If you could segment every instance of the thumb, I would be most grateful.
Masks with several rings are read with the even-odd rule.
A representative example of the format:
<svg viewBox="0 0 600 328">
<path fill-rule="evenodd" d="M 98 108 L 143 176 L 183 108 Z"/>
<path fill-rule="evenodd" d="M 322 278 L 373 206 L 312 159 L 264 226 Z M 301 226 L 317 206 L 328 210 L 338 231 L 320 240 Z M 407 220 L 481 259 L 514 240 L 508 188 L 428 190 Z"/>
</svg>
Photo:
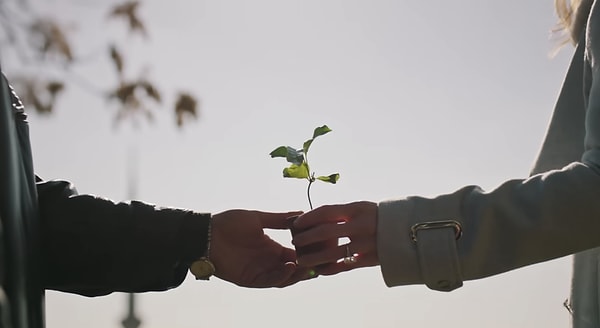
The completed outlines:
<svg viewBox="0 0 600 328">
<path fill-rule="evenodd" d="M 263 228 L 276 229 L 288 229 L 289 225 L 288 218 L 292 217 L 297 216 L 303 213 L 302 211 L 292 211 L 290 212 L 273 213 L 271 212 L 258 212 L 259 217 L 261 224 Z"/>
</svg>

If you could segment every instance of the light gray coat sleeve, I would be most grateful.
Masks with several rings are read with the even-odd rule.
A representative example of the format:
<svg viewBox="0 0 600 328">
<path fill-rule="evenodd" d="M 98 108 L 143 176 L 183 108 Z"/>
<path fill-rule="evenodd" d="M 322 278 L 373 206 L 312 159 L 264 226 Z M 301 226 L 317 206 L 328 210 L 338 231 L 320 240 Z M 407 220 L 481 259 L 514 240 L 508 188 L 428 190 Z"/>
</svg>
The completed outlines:
<svg viewBox="0 0 600 328">
<path fill-rule="evenodd" d="M 487 192 L 476 186 L 465 187 L 455 192 L 433 198 L 411 197 L 383 201 L 379 204 L 378 225 L 378 253 L 384 280 L 388 286 L 424 283 L 415 246 L 410 237 L 410 229 L 413 224 L 429 221 L 456 220 L 463 226 L 463 236 L 456 242 L 462 276 L 465 280 L 476 279 L 508 271 L 520 267 L 564 256 L 600 246 L 600 73 L 597 66 L 595 52 L 590 50 L 594 43 L 589 40 L 590 33 L 600 34 L 590 30 L 586 42 L 580 42 L 561 92 L 541 153 L 530 178 L 507 181 L 495 189 Z M 588 44 L 588 50 L 584 58 L 584 44 Z M 589 92 L 589 97 L 585 100 L 583 96 Z M 589 74 L 583 77 L 586 67 Z"/>
</svg>

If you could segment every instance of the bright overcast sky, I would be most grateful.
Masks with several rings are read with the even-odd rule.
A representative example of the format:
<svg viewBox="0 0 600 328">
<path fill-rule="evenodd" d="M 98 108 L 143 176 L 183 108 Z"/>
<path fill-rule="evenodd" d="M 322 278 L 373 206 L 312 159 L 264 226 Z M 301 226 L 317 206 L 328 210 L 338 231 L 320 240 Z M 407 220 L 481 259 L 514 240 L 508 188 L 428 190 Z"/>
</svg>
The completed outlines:
<svg viewBox="0 0 600 328">
<path fill-rule="evenodd" d="M 313 143 L 311 164 L 318 174 L 341 173 L 339 185 L 316 184 L 313 188 L 313 203 L 320 204 L 446 193 L 472 183 L 489 190 L 508 179 L 526 177 L 538 150 L 572 52 L 569 46 L 553 59 L 548 56 L 555 44 L 548 38 L 555 21 L 551 0 L 522 1 L 290 0 L 144 0 L 141 13 L 151 35 L 148 43 L 135 36 L 120 38 L 128 52 L 129 76 L 136 76 L 143 70 L 163 88 L 168 105 L 179 88 L 191 91 L 202 99 L 201 118 L 179 131 L 175 128 L 170 105 L 156 111 L 157 121 L 136 130 L 126 123 L 116 130 L 111 127 L 116 107 L 74 86 L 51 118 L 30 114 L 36 172 L 43 177 L 70 179 L 81 193 L 91 193 L 117 200 L 126 200 L 128 151 L 139 153 L 137 198 L 152 203 L 216 212 L 231 208 L 274 210 L 307 209 L 304 181 L 282 179 L 283 161 L 270 159 L 268 153 L 280 144 L 301 145 L 318 125 L 328 124 L 334 131 Z M 570 257 L 476 281 L 466 282 L 464 287 L 452 293 L 433 292 L 422 286 L 386 288 L 378 268 L 363 269 L 331 277 L 323 277 L 279 290 L 244 290 L 224 281 L 197 282 L 189 277 L 180 288 L 164 293 L 149 293 L 137 298 L 144 328 L 183 327 L 447 327 L 568 327 L 568 314 L 561 304 L 569 295 Z M 90 82 L 102 87 L 113 83 L 112 68 L 100 52 L 107 32 L 117 36 L 122 25 L 107 22 L 105 1 L 53 0 L 46 12 L 74 21 L 70 34 L 79 53 L 91 55 L 90 63 L 77 69 Z M 122 293 L 94 299 L 48 291 L 47 296 L 47 327 L 117 327 L 125 314 L 125 297 Z M 289 233 L 276 232 L 274 238 L 289 244 Z"/>
</svg>

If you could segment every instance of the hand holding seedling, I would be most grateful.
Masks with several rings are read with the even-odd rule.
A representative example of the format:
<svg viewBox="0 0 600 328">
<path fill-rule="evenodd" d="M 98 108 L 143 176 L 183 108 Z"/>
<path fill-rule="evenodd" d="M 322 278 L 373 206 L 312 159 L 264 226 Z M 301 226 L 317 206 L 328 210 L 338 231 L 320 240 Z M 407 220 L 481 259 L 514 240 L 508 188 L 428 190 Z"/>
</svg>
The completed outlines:
<svg viewBox="0 0 600 328">
<path fill-rule="evenodd" d="M 336 173 L 325 176 L 315 176 L 315 172 L 311 172 L 308 162 L 308 152 L 313 142 L 316 138 L 332 131 L 326 124 L 322 126 L 315 128 L 312 138 L 307 140 L 303 144 L 302 149 L 298 149 L 288 146 L 281 146 L 272 151 L 269 155 L 273 158 L 280 157 L 286 158 L 287 162 L 291 163 L 289 167 L 284 168 L 283 175 L 286 178 L 295 178 L 308 180 L 307 195 L 310 208 L 312 211 L 313 207 L 310 195 L 310 188 L 313 182 L 318 180 L 334 184 L 339 180 L 340 174 Z M 314 253 L 324 249 L 331 249 L 337 245 L 337 241 L 318 242 L 300 248 L 296 247 L 297 255 Z M 302 231 L 294 228 L 294 221 L 298 216 L 290 219 L 289 227 L 293 237 Z M 316 270 L 311 270 L 309 274 L 313 277 L 317 275 Z"/>
<path fill-rule="evenodd" d="M 298 149 L 288 146 L 281 146 L 270 153 L 271 157 L 284 157 L 291 164 L 283 170 L 283 176 L 287 178 L 308 179 L 307 195 L 311 211 L 291 220 L 290 226 L 297 255 L 297 263 L 303 268 L 313 268 L 310 272 L 311 276 L 324 275 L 330 275 L 356 268 L 378 265 L 376 241 L 377 204 L 370 202 L 359 202 L 341 205 L 327 205 L 314 210 L 312 204 L 310 196 L 310 188 L 313 182 L 319 180 L 335 184 L 341 176 L 337 173 L 326 176 L 316 176 L 310 169 L 307 158 L 308 150 L 316 138 L 332 131 L 326 124 L 315 129 L 312 138 L 304 142 L 302 149 Z M 352 242 L 339 245 L 339 237 L 347 237 Z"/>
</svg>

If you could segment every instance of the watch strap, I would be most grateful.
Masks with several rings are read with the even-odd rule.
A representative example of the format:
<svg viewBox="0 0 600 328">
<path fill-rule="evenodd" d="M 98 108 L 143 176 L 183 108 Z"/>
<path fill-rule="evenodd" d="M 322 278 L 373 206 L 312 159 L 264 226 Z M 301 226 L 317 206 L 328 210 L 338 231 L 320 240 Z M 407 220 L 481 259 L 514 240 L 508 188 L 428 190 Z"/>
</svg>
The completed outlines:
<svg viewBox="0 0 600 328">
<path fill-rule="evenodd" d="M 215 266 L 210 259 L 210 250 L 212 234 L 212 214 L 208 219 L 208 224 L 206 240 L 206 249 L 204 255 L 192 262 L 189 269 L 191 273 L 195 276 L 196 280 L 209 280 L 210 277 L 215 274 L 216 270 Z"/>
</svg>

